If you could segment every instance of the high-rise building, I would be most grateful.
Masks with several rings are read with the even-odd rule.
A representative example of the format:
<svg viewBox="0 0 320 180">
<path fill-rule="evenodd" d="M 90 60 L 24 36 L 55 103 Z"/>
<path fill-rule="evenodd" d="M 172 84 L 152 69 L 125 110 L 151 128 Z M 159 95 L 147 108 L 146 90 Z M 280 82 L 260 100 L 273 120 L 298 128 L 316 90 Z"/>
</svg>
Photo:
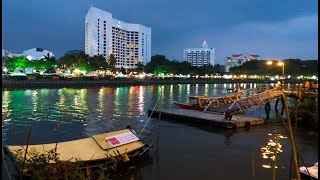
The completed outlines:
<svg viewBox="0 0 320 180">
<path fill-rule="evenodd" d="M 117 61 L 116 68 L 122 68 L 131 69 L 136 68 L 139 62 L 145 65 L 145 64 L 151 60 L 151 28 L 138 24 L 127 23 L 113 18 L 111 13 L 104 11 L 94 7 L 90 7 L 85 19 L 85 53 L 91 56 L 98 55 L 102 55 L 105 57 L 109 57 L 112 53 Z"/>
<path fill-rule="evenodd" d="M 252 55 L 245 53 L 243 54 L 234 54 L 229 57 L 227 57 L 225 65 L 225 71 L 228 72 L 231 67 L 235 67 L 243 65 L 243 63 L 253 60 L 259 60 L 260 58 L 260 56 L 258 55 Z"/>
<path fill-rule="evenodd" d="M 209 48 L 205 40 L 201 48 L 192 48 L 184 49 L 184 61 L 190 62 L 192 66 L 198 66 L 198 67 L 211 64 L 210 65 L 214 66 L 215 50 L 214 48 Z"/>
</svg>

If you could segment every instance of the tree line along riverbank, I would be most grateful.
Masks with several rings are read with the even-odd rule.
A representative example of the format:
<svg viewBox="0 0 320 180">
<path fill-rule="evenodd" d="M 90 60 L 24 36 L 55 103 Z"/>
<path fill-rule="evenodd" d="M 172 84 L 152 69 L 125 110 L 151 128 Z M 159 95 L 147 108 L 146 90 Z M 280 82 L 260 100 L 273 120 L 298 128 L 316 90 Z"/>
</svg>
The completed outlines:
<svg viewBox="0 0 320 180">
<path fill-rule="evenodd" d="M 266 80 L 261 80 L 249 79 L 245 80 L 233 79 L 235 80 L 229 79 L 124 79 L 118 78 L 120 79 L 114 79 L 110 80 L 106 79 L 86 80 L 82 79 L 73 79 L 57 80 L 49 79 L 27 80 L 12 80 L 14 79 L 6 80 L 2 80 L 2 89 L 7 88 L 12 88 L 16 89 L 25 88 L 49 88 L 76 87 L 80 87 L 115 86 L 121 86 L 144 85 L 152 85 L 175 84 L 210 84 L 217 83 L 215 84 L 230 83 L 276 83 L 276 81 Z M 304 80 L 286 80 L 285 83 L 302 83 Z"/>
</svg>

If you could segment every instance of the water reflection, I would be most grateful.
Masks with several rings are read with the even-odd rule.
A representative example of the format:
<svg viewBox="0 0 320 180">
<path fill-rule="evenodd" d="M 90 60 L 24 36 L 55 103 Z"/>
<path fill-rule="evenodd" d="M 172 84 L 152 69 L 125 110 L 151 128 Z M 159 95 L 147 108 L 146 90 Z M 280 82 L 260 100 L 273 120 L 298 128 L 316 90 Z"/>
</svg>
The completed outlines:
<svg viewBox="0 0 320 180">
<path fill-rule="evenodd" d="M 33 127 L 32 144 L 49 143 L 77 139 L 111 131 L 122 129 L 129 125 L 139 133 L 148 119 L 147 110 L 153 109 L 160 96 L 158 109 L 163 108 L 177 108 L 171 101 L 186 102 L 189 95 L 196 95 L 217 96 L 227 93 L 225 88 L 233 88 L 236 84 L 227 84 L 189 84 L 115 87 L 45 89 L 2 91 L 2 112 L 7 114 L 2 127 L 2 144 L 25 144 L 26 133 L 29 126 Z M 153 162 L 147 161 L 138 161 L 133 171 L 119 178 L 127 179 L 131 177 L 149 179 L 160 176 L 164 179 L 212 179 L 212 174 L 219 179 L 232 179 L 236 176 L 246 180 L 252 178 L 248 172 L 251 168 L 250 159 L 246 156 L 254 152 L 260 156 L 256 179 L 270 179 L 270 175 L 260 169 L 266 170 L 259 164 L 273 166 L 274 162 L 273 154 L 268 154 L 275 146 L 274 134 L 268 136 L 268 140 L 265 145 L 265 137 L 273 127 L 268 125 L 253 127 L 248 132 L 244 129 L 228 130 L 216 128 L 209 129 L 205 126 L 198 127 L 169 121 L 161 121 L 151 118 L 147 128 L 158 141 L 153 141 L 158 154 L 151 152 L 150 155 Z M 306 138 L 303 130 L 297 137 L 297 143 L 301 146 L 300 150 L 307 154 L 310 160 L 317 159 L 318 151 L 317 140 Z M 281 153 L 290 151 L 290 145 L 281 143 L 283 139 L 279 138 L 279 143 L 276 149 L 282 166 L 288 167 L 290 162 L 288 153 Z M 265 117 L 264 106 L 258 106 L 254 110 L 244 113 L 250 116 Z M 240 83 L 241 86 L 249 88 L 256 87 L 254 83 Z M 270 117 L 275 118 L 274 109 L 271 107 Z M 283 132 L 275 134 L 285 136 L 286 131 L 284 127 Z M 280 172 L 285 178 L 289 172 Z M 215 172 L 210 168 L 206 167 L 215 167 Z M 273 108 L 274 102 L 270 103 Z M 264 155 L 269 158 L 263 159 Z M 229 173 L 231 168 L 233 173 Z"/>
<path fill-rule="evenodd" d="M 283 152 L 282 148 L 282 144 L 280 142 L 281 139 L 287 139 L 287 137 L 277 133 L 274 134 L 270 133 L 267 135 L 269 136 L 267 144 L 263 147 L 259 148 L 261 149 L 261 152 L 262 158 L 266 160 L 264 164 L 262 164 L 262 167 L 266 168 L 270 168 L 275 165 L 276 157 L 279 153 Z M 274 167 L 277 168 L 277 166 Z M 271 160 L 273 161 L 270 161 Z"/>
</svg>

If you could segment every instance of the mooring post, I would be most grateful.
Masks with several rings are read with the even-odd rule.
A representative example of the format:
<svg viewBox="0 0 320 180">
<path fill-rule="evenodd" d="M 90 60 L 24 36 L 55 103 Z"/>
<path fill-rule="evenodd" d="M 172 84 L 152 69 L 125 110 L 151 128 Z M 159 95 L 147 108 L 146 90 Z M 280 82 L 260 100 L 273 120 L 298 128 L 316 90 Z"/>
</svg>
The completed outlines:
<svg viewBox="0 0 320 180">
<path fill-rule="evenodd" d="M 281 111 L 281 116 L 283 116 L 284 112 L 284 99 L 282 97 L 281 99 L 282 106 Z"/>
<path fill-rule="evenodd" d="M 269 118 L 270 112 L 270 102 L 266 102 L 265 107 L 266 117 L 267 121 L 270 117 Z"/>
<path fill-rule="evenodd" d="M 277 109 L 278 106 L 279 98 L 278 98 L 275 103 L 275 109 L 277 119 L 279 116 L 278 107 Z"/>
</svg>

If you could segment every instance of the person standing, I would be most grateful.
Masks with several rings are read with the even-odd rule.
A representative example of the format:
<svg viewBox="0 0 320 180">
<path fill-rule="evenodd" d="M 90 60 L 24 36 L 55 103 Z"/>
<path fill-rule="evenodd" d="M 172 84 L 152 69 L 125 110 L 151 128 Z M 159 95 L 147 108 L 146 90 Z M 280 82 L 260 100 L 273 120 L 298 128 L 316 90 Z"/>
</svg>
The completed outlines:
<svg viewBox="0 0 320 180">
<path fill-rule="evenodd" d="M 309 87 L 310 87 L 309 81 L 306 81 L 305 86 L 305 91 L 309 91 Z"/>
</svg>

